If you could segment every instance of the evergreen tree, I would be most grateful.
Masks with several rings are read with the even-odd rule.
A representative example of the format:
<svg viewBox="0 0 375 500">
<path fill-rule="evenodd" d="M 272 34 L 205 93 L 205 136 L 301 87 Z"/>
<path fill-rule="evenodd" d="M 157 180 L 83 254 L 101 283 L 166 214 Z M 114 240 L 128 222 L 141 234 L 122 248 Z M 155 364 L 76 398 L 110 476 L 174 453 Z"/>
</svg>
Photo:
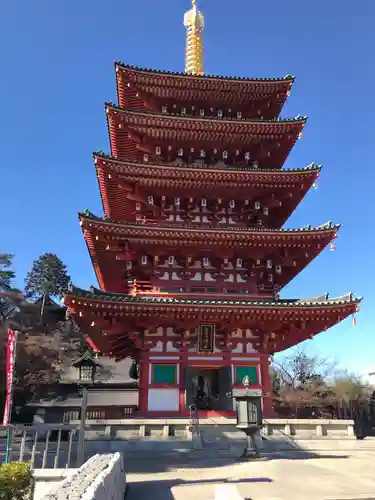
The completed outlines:
<svg viewBox="0 0 375 500">
<path fill-rule="evenodd" d="M 67 273 L 66 267 L 60 259 L 54 254 L 46 253 L 41 255 L 38 259 L 33 262 L 32 268 L 25 278 L 25 293 L 28 298 L 39 299 L 48 296 L 61 298 L 67 290 L 70 279 Z"/>
<path fill-rule="evenodd" d="M 15 275 L 15 273 L 11 270 L 13 255 L 5 253 L 0 253 L 0 291 L 9 290 L 11 285 L 11 282 Z"/>
<path fill-rule="evenodd" d="M 65 266 L 55 254 L 43 254 L 34 263 L 25 281 L 25 290 L 29 300 L 19 291 L 12 288 L 12 280 L 15 276 L 12 270 L 12 254 L 0 254 L 0 381 L 5 380 L 6 351 L 7 341 L 7 325 L 18 331 L 14 395 L 15 406 L 24 406 L 29 399 L 42 393 L 45 387 L 58 382 L 66 364 L 67 366 L 88 348 L 81 331 L 73 329 L 73 324 L 65 318 L 65 312 L 64 308 L 59 309 L 45 300 L 48 296 L 61 297 L 68 287 L 69 279 Z M 0 411 L 4 403 L 4 384 L 0 389 Z M 40 311 L 40 303 L 34 303 L 37 299 L 42 299 L 42 306 Z"/>
<path fill-rule="evenodd" d="M 14 304 L 12 302 L 9 298 L 9 295 L 13 292 L 17 292 L 19 291 L 12 287 L 12 281 L 16 275 L 12 269 L 13 254 L 0 253 L 0 329 L 4 322 L 8 319 L 14 314 L 15 310 Z"/>
</svg>

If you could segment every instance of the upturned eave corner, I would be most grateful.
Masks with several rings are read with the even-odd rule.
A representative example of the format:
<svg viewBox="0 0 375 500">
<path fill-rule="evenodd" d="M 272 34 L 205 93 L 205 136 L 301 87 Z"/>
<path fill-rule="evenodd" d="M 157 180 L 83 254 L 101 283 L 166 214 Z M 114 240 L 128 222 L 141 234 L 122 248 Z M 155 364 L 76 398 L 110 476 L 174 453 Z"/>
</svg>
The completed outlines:
<svg viewBox="0 0 375 500">
<path fill-rule="evenodd" d="M 110 153 L 100 150 L 96 151 L 94 151 L 92 152 L 92 156 L 94 161 L 99 158 L 111 160 L 116 160 L 116 158 Z"/>
</svg>

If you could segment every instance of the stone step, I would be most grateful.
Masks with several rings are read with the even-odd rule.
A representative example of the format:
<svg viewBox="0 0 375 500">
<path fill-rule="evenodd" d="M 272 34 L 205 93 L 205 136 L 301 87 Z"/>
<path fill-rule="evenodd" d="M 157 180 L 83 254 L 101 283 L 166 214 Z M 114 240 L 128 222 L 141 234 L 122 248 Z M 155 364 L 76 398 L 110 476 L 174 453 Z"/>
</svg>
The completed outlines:
<svg viewBox="0 0 375 500">
<path fill-rule="evenodd" d="M 328 439 L 322 438 L 320 439 L 299 440 L 288 439 L 290 440 L 280 439 L 281 440 L 273 439 L 265 439 L 262 441 L 263 445 L 264 452 L 301 450 L 302 451 L 358 451 L 375 450 L 375 441 L 372 439 L 367 440 L 345 439 Z"/>
<path fill-rule="evenodd" d="M 224 449 L 222 450 L 240 447 L 244 447 L 246 443 L 246 437 L 244 433 L 236 429 L 232 426 L 214 425 L 210 426 L 204 425 L 199 428 L 203 446 L 204 448 L 219 449 L 217 450 Z"/>
</svg>

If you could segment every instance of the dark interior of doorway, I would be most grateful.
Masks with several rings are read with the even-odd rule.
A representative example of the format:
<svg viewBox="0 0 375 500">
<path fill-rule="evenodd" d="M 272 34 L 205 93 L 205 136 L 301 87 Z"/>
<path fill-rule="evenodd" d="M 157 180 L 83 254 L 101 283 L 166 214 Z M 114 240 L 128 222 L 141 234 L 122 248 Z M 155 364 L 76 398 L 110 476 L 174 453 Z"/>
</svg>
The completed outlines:
<svg viewBox="0 0 375 500">
<path fill-rule="evenodd" d="M 187 367 L 185 370 L 185 401 L 187 410 L 193 403 L 199 410 L 218 411 L 231 411 L 233 408 L 231 393 L 232 388 L 230 367 Z"/>
</svg>

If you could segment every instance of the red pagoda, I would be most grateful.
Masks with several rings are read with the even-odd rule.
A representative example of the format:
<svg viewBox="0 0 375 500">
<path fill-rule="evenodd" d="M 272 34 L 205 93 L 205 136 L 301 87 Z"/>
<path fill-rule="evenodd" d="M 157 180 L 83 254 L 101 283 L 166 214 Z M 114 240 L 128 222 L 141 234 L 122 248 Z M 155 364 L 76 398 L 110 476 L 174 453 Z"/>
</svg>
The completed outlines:
<svg viewBox="0 0 375 500">
<path fill-rule="evenodd" d="M 139 405 L 142 416 L 164 416 L 187 415 L 191 404 L 196 404 L 205 413 L 233 414 L 232 389 L 248 378 L 252 387 L 262 391 L 264 416 L 272 415 L 269 356 L 311 338 L 358 311 L 360 300 L 349 294 L 331 300 L 326 295 L 306 300 L 279 299 L 280 290 L 335 239 L 339 226 L 331 223 L 298 229 L 283 229 L 283 225 L 319 176 L 320 166 L 313 164 L 301 169 L 282 169 L 290 151 L 302 133 L 307 117 L 280 119 L 279 115 L 294 82 L 293 76 L 271 79 L 259 79 L 207 76 L 203 74 L 203 15 L 193 2 L 193 8 L 184 15 L 187 37 L 185 74 L 142 69 L 115 63 L 118 104 L 105 104 L 112 155 L 94 153 L 94 159 L 105 217 L 96 217 L 87 211 L 78 215 L 99 284 L 87 291 L 72 286 L 64 302 L 82 331 L 92 339 L 102 353 L 119 360 L 130 356 L 139 363 Z"/>
</svg>

